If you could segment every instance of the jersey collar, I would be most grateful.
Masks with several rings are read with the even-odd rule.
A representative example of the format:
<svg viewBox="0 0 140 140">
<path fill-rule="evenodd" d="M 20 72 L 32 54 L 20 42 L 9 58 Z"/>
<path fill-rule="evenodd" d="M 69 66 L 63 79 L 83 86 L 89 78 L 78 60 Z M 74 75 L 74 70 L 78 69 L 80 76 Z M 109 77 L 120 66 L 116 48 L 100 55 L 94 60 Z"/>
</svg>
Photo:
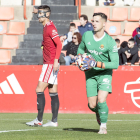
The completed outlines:
<svg viewBox="0 0 140 140">
<path fill-rule="evenodd" d="M 106 34 L 104 31 L 104 35 L 100 38 L 99 39 L 97 38 L 93 35 L 93 37 L 96 42 L 102 40 Z"/>
</svg>

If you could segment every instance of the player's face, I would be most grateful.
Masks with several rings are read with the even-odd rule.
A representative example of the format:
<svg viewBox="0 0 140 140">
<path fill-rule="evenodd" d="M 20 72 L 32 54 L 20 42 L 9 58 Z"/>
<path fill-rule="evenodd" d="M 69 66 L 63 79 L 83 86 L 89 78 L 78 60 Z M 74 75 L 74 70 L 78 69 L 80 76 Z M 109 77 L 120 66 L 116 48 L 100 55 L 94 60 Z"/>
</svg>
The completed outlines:
<svg viewBox="0 0 140 140">
<path fill-rule="evenodd" d="M 70 32 L 74 32 L 76 29 L 74 26 L 70 26 Z"/>
<path fill-rule="evenodd" d="M 128 41 L 128 46 L 129 48 L 133 48 L 134 46 L 134 42 L 132 41 Z"/>
<path fill-rule="evenodd" d="M 80 18 L 80 23 L 82 26 L 86 26 L 85 25 L 87 22 L 88 21 L 83 19 L 85 18 L 81 17 Z"/>
<path fill-rule="evenodd" d="M 72 40 L 74 43 L 78 42 L 77 36 L 75 35 L 73 35 Z"/>
<path fill-rule="evenodd" d="M 94 31 L 98 32 L 105 28 L 105 20 L 100 17 L 102 16 L 94 16 L 92 19 L 92 23 Z"/>
</svg>

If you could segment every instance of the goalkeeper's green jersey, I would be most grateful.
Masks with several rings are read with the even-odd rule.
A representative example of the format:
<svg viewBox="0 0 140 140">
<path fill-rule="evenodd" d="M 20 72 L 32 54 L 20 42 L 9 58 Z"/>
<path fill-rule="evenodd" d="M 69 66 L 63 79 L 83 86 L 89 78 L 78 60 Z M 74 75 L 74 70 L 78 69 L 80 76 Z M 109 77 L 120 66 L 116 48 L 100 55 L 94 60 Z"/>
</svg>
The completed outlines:
<svg viewBox="0 0 140 140">
<path fill-rule="evenodd" d="M 119 59 L 117 46 L 115 40 L 110 36 L 106 33 L 104 31 L 104 36 L 99 39 L 95 38 L 94 33 L 94 31 L 86 31 L 82 37 L 82 40 L 79 46 L 77 53 L 78 55 L 79 53 L 81 54 L 85 53 L 86 50 L 86 53 L 92 55 L 92 56 L 96 61 L 103 62 L 105 65 L 105 69 L 103 69 L 95 67 L 93 71 L 94 71 L 95 74 L 100 74 L 106 72 L 109 74 L 112 74 L 112 69 L 117 69 L 119 65 Z"/>
</svg>

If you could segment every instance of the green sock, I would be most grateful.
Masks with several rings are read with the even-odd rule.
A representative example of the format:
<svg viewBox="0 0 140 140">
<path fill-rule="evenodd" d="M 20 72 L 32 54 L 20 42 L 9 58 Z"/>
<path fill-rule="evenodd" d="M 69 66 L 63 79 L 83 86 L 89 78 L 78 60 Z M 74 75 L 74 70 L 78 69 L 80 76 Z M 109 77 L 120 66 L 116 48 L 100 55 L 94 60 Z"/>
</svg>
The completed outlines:
<svg viewBox="0 0 140 140">
<path fill-rule="evenodd" d="M 96 112 L 94 113 L 98 112 L 98 110 L 97 106 L 94 108 L 90 108 L 89 103 L 88 105 L 89 109 L 94 112 Z"/>
<path fill-rule="evenodd" d="M 98 101 L 97 107 L 98 105 L 98 110 L 100 117 L 101 124 L 102 123 L 106 123 L 108 118 L 108 107 L 106 103 L 106 101 L 102 103 L 99 103 Z"/>
</svg>

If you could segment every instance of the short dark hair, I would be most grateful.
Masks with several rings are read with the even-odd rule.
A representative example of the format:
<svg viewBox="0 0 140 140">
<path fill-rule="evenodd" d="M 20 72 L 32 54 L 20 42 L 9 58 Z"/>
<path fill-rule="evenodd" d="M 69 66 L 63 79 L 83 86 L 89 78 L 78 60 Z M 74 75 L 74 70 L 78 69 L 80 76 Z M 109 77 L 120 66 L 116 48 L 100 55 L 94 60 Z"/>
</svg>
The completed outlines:
<svg viewBox="0 0 140 140">
<path fill-rule="evenodd" d="M 37 8 L 40 9 L 46 10 L 51 12 L 51 10 L 49 6 L 47 5 L 42 5 Z"/>
<path fill-rule="evenodd" d="M 120 39 L 116 38 L 118 39 L 115 39 L 115 42 L 120 43 Z"/>
<path fill-rule="evenodd" d="M 86 19 L 88 23 L 88 19 L 87 15 L 84 15 L 84 14 L 79 17 L 81 18 L 82 16 L 85 21 Z"/>
<path fill-rule="evenodd" d="M 125 48 L 128 44 L 128 42 L 127 41 L 123 41 L 120 46 L 123 48 Z"/>
<path fill-rule="evenodd" d="M 94 13 L 93 16 L 93 17 L 96 16 L 100 16 L 104 19 L 105 19 L 106 22 L 107 20 L 107 15 L 103 13 L 99 12 L 98 13 Z"/>
<path fill-rule="evenodd" d="M 70 23 L 70 26 L 76 27 L 75 23 Z"/>
<path fill-rule="evenodd" d="M 134 43 L 135 42 L 133 38 L 131 38 L 127 41 L 130 41 Z"/>
</svg>

